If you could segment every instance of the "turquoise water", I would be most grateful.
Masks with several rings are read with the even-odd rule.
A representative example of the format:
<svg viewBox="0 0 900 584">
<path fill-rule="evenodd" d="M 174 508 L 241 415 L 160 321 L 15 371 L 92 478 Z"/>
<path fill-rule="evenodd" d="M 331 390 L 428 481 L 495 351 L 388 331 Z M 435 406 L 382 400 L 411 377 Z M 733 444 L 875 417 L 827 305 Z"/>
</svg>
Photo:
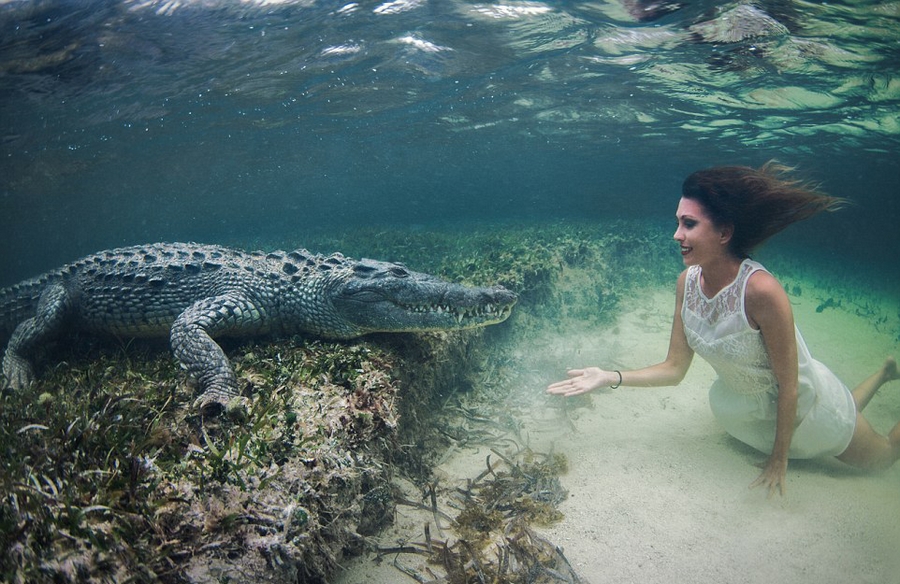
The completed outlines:
<svg viewBox="0 0 900 584">
<path fill-rule="evenodd" d="M 389 242 L 424 241 L 406 233 L 432 235 L 449 257 L 458 249 L 449 235 L 509 226 L 609 225 L 636 247 L 649 240 L 644 226 L 672 230 L 682 179 L 697 168 L 721 164 L 759 165 L 774 157 L 856 205 L 794 226 L 760 255 L 791 292 L 795 315 L 814 353 L 852 385 L 900 347 L 900 196 L 900 2 L 756 0 L 753 4 L 704 0 L 506 1 L 422 0 L 330 1 L 300 0 L 0 0 L 0 286 L 11 284 L 97 250 L 143 242 L 181 240 L 267 248 L 301 246 L 406 261 L 422 253 Z M 621 569 L 618 580 L 681 581 L 732 573 L 785 582 L 884 581 L 895 575 L 897 465 L 884 476 L 855 475 L 820 462 L 791 464 L 790 497 L 763 508 L 759 491 L 746 491 L 759 459 L 727 441 L 705 405 L 710 371 L 698 362 L 679 393 L 622 391 L 596 396 L 597 409 L 571 405 L 581 435 L 573 438 L 543 400 L 543 388 L 571 366 L 637 367 L 663 357 L 671 319 L 671 288 L 659 302 L 623 301 L 623 321 L 604 330 L 583 316 L 598 307 L 598 286 L 583 267 L 569 268 L 561 292 L 570 314 L 521 321 L 509 352 L 520 366 L 520 407 L 545 415 L 575 455 L 566 488 L 577 494 L 558 535 L 578 567 Z M 882 433 L 899 418 L 896 389 L 881 392 L 866 413 Z M 656 273 L 674 275 L 682 264 L 673 245 L 671 260 Z M 376 582 L 373 566 L 365 563 L 359 581 Z M 368 247 L 358 242 L 368 232 L 378 241 Z M 730 541 L 738 553 L 718 553 Z M 640 281 L 653 294 L 658 281 Z M 399 581 L 395 570 L 383 582 Z"/>
<path fill-rule="evenodd" d="M 900 7 L 885 2 L 755 2 L 753 8 L 720 2 L 482 2 L 411 0 L 360 2 L 182 0 L 52 1 L 0 1 L 0 285 L 11 283 L 98 249 L 156 240 L 189 240 L 222 243 L 292 241 L 304 246 L 305 233 L 431 224 L 627 217 L 667 218 L 673 215 L 683 177 L 696 168 L 725 163 L 758 165 L 772 157 L 796 166 L 831 193 L 856 200 L 854 208 L 795 227 L 787 237 L 810 254 L 830 261 L 866 264 L 887 280 L 900 279 L 897 181 L 900 126 Z"/>
</svg>

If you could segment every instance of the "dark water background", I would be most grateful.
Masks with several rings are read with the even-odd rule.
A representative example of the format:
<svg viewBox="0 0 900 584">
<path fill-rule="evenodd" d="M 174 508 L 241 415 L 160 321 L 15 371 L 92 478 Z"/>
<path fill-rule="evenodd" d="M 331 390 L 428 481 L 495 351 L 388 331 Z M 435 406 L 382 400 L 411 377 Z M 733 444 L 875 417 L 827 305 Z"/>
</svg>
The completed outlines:
<svg viewBox="0 0 900 584">
<path fill-rule="evenodd" d="M 855 207 L 796 226 L 784 239 L 814 257 L 900 281 L 900 107 L 900 4 L 867 1 L 817 3 L 781 1 L 755 2 L 751 13 L 727 13 L 737 2 L 650 3 L 657 13 L 636 2 L 481 2 L 418 0 L 349 3 L 304 1 L 264 2 L 117 0 L 83 1 L 0 1 L 0 285 L 9 284 L 96 250 L 147 241 L 188 240 L 216 243 L 291 241 L 303 247 L 305 234 L 363 226 L 412 227 L 624 217 L 671 218 L 684 176 L 697 168 L 720 164 L 760 164 L 771 158 L 796 166 L 833 194 L 855 199 Z M 763 23 L 762 35 L 732 42 L 724 33 L 751 29 Z"/>
</svg>

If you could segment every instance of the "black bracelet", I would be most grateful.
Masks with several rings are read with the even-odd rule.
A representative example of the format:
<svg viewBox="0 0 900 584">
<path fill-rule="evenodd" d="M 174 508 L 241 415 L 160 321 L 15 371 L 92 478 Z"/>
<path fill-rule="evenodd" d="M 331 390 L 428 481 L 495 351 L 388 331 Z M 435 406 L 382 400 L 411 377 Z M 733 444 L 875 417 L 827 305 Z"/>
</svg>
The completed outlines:
<svg viewBox="0 0 900 584">
<path fill-rule="evenodd" d="M 611 390 L 612 389 L 616 389 L 620 387 L 623 381 L 622 373 L 618 370 L 613 371 L 618 375 L 618 381 L 619 382 L 614 385 L 609 386 Z"/>
</svg>

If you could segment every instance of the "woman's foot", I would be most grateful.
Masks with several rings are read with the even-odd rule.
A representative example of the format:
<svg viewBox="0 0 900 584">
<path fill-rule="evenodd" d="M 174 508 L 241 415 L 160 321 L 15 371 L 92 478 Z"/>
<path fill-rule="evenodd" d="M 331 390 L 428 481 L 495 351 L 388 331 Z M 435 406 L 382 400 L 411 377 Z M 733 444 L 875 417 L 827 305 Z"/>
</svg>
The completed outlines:
<svg viewBox="0 0 900 584">
<path fill-rule="evenodd" d="M 892 357 L 888 357 L 880 369 L 875 372 L 867 378 L 852 391 L 852 395 L 858 412 L 861 412 L 868 404 L 877 391 L 886 383 L 895 380 L 900 379 L 900 373 L 896 360 Z"/>
</svg>

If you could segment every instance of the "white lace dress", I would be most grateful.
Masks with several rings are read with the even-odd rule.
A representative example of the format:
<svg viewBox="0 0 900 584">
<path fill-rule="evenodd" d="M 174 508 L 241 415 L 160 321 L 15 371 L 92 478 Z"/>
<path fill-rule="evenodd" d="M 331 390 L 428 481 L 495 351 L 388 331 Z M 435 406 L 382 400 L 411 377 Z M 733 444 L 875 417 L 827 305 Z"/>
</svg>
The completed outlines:
<svg viewBox="0 0 900 584">
<path fill-rule="evenodd" d="M 764 268 L 755 261 L 745 259 L 734 282 L 709 299 L 700 288 L 700 266 L 689 266 L 686 279 L 682 315 L 688 343 L 695 352 L 711 364 L 719 376 L 710 389 L 710 404 L 715 417 L 732 436 L 766 454 L 771 453 L 774 444 L 777 407 L 777 382 L 771 369 L 761 333 L 750 326 L 745 313 L 744 301 L 746 284 L 751 274 Z M 856 410 L 850 391 L 826 366 L 812 358 L 799 330 L 795 328 L 799 363 L 798 402 L 796 424 L 789 453 L 790 458 L 810 458 L 839 455 L 847 448 L 855 428 Z"/>
</svg>

